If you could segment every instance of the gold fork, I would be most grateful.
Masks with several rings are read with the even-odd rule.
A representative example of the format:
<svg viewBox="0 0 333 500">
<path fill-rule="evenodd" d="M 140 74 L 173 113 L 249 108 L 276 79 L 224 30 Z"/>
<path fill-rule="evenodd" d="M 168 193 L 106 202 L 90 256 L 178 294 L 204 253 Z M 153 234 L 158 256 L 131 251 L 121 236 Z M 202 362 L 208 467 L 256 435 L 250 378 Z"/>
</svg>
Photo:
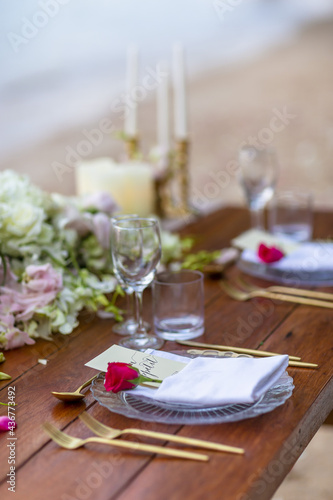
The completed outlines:
<svg viewBox="0 0 333 500">
<path fill-rule="evenodd" d="M 232 298 L 239 301 L 246 301 L 252 298 L 258 297 L 262 297 L 271 299 L 301 304 L 321 307 L 333 309 L 333 302 L 327 302 L 325 301 L 296 296 L 287 295 L 287 294 L 276 293 L 260 289 L 246 292 L 239 290 L 232 286 L 224 280 L 220 280 L 220 284 L 224 291 Z"/>
<path fill-rule="evenodd" d="M 146 430 L 131 428 L 120 430 L 102 424 L 89 414 L 87 412 L 83 412 L 79 417 L 89 429 L 99 436 L 111 439 L 117 438 L 123 434 L 131 434 L 154 438 L 184 444 L 191 446 L 204 448 L 213 450 L 240 454 L 244 454 L 244 449 L 197 439 L 178 436 L 170 434 Z"/>
<path fill-rule="evenodd" d="M 209 457 L 206 455 L 169 448 L 146 444 L 137 443 L 128 441 L 118 441 L 97 437 L 91 437 L 84 439 L 77 438 L 69 435 L 59 430 L 52 424 L 46 421 L 42 426 L 43 430 L 59 445 L 64 448 L 72 450 L 76 449 L 88 443 L 94 443 L 107 444 L 116 447 L 130 449 L 137 451 L 142 451 L 175 457 L 203 461 L 208 461 Z"/>
<path fill-rule="evenodd" d="M 247 282 L 247 281 L 240 277 L 235 280 L 239 285 L 249 291 L 260 290 L 279 293 L 285 293 L 289 295 L 306 297 L 324 300 L 333 301 L 333 294 L 331 293 L 310 290 L 293 288 L 289 287 L 279 286 L 277 285 L 269 286 L 263 289 Z"/>
</svg>

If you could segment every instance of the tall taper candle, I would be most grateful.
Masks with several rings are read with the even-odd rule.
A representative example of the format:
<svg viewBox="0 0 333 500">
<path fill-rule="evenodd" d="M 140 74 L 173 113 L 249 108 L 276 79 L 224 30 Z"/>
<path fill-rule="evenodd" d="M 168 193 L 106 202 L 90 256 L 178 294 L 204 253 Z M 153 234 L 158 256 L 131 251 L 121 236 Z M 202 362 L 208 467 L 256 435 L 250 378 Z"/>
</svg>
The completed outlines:
<svg viewBox="0 0 333 500">
<path fill-rule="evenodd" d="M 170 147 L 169 124 L 169 69 L 166 62 L 163 61 L 158 64 L 159 68 L 162 70 L 165 75 L 162 79 L 157 88 L 157 137 L 160 154 L 166 157 L 169 153 Z"/>
<path fill-rule="evenodd" d="M 178 43 L 173 46 L 173 70 L 174 92 L 174 132 L 176 140 L 182 140 L 187 139 L 188 134 L 187 125 L 187 116 L 186 93 L 185 75 L 184 54 L 184 50 L 182 45 Z"/>
<path fill-rule="evenodd" d="M 127 108 L 127 113 L 125 114 L 125 118 L 124 131 L 127 137 L 137 137 L 137 103 L 135 100 L 135 94 L 133 90 L 138 84 L 138 49 L 135 45 L 128 47 L 127 56 L 127 82 L 126 88 L 128 96 L 128 100 L 130 103 Z"/>
</svg>

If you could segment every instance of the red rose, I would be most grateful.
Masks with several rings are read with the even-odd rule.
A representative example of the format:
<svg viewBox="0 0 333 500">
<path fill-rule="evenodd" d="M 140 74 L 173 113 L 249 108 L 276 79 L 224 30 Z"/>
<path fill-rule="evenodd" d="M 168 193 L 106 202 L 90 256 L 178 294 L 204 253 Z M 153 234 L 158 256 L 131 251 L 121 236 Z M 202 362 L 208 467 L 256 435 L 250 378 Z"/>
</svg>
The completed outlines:
<svg viewBox="0 0 333 500">
<path fill-rule="evenodd" d="M 284 253 L 279 249 L 273 246 L 269 247 L 262 243 L 262 244 L 259 245 L 258 252 L 258 256 L 263 262 L 267 263 L 271 263 L 279 261 L 280 259 L 284 257 Z"/>
<path fill-rule="evenodd" d="M 161 380 L 153 379 L 146 377 L 142 376 L 137 368 L 132 367 L 130 364 L 119 362 L 108 363 L 107 371 L 105 377 L 104 386 L 107 391 L 111 391 L 115 393 L 125 390 L 132 389 L 141 383 L 147 381 L 157 382 L 161 382 Z"/>
<path fill-rule="evenodd" d="M 108 363 L 107 373 L 106 371 L 104 386 L 107 391 L 118 392 L 123 390 L 130 389 L 136 387 L 135 379 L 137 379 L 139 375 L 138 370 L 132 367 L 128 364 L 119 362 L 114 362 L 112 363 Z"/>
</svg>

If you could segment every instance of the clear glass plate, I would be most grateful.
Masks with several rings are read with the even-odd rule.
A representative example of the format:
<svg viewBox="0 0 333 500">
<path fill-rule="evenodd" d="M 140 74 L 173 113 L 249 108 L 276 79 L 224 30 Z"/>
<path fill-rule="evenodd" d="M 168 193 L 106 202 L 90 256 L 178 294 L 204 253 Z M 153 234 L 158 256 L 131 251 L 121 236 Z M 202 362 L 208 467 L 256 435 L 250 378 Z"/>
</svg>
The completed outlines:
<svg viewBox="0 0 333 500">
<path fill-rule="evenodd" d="M 104 387 L 104 375 L 102 372 L 92 383 L 91 390 L 94 398 L 103 406 L 107 408 L 111 411 L 128 417 L 148 421 L 172 424 L 209 424 L 229 422 L 234 422 L 257 416 L 271 411 L 285 402 L 291 395 L 294 387 L 292 378 L 285 372 L 271 389 L 255 403 L 247 404 L 237 404 L 207 408 L 190 407 L 187 405 L 175 405 L 154 401 L 149 398 L 141 396 L 136 396 L 129 391 L 125 391 L 117 393 L 107 392 Z M 230 357 L 230 354 L 237 357 L 236 353 L 229 353 L 219 352 L 210 354 L 213 357 Z M 191 357 L 197 357 L 181 351 L 176 354 Z M 205 356 L 209 355 L 206 350 Z"/>
<path fill-rule="evenodd" d="M 307 247 L 309 254 L 308 256 L 299 253 L 299 267 L 290 269 L 286 268 L 281 268 L 261 262 L 256 262 L 245 259 L 243 253 L 237 263 L 237 267 L 246 274 L 266 280 L 272 281 L 289 286 L 333 286 L 333 273 L 332 266 L 326 269 L 321 266 L 327 258 L 331 263 L 333 255 L 333 247 L 332 243 L 320 242 L 309 242 L 302 245 Z"/>
</svg>

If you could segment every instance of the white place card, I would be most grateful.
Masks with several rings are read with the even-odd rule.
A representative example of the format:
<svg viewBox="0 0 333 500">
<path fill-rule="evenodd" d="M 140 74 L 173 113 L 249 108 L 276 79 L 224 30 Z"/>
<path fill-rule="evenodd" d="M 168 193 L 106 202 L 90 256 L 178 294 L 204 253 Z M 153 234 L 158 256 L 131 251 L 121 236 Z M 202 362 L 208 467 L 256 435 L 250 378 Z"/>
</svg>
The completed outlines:
<svg viewBox="0 0 333 500">
<path fill-rule="evenodd" d="M 162 380 L 165 378 L 177 373 L 186 366 L 186 363 L 169 359 L 151 354 L 126 348 L 115 344 L 84 365 L 103 372 L 107 371 L 108 362 L 120 362 L 127 363 L 139 370 L 141 375 Z M 159 383 L 153 383 L 147 382 L 146 384 L 154 387 L 158 387 Z"/>
</svg>

